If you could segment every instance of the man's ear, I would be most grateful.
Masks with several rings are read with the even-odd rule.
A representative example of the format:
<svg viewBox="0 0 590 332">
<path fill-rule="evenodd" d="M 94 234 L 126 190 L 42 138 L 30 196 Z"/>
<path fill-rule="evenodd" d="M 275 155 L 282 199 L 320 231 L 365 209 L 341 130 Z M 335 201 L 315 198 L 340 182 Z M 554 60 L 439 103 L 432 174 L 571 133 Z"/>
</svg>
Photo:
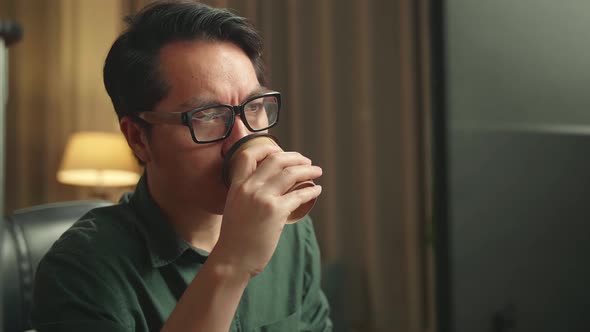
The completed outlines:
<svg viewBox="0 0 590 332">
<path fill-rule="evenodd" d="M 128 116 L 124 116 L 120 121 L 120 129 L 126 138 L 128 144 L 134 153 L 144 164 L 151 161 L 151 152 L 149 142 L 145 128 L 135 121 Z"/>
</svg>

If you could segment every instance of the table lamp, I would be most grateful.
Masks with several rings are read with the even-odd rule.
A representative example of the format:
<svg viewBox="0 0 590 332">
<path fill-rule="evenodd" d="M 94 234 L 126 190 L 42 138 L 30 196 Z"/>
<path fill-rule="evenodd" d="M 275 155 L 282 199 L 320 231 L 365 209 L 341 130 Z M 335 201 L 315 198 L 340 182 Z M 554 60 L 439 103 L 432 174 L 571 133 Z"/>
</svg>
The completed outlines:
<svg viewBox="0 0 590 332">
<path fill-rule="evenodd" d="M 62 161 L 57 174 L 57 180 L 62 183 L 72 185 L 94 187 L 98 192 L 106 187 L 123 187 L 135 185 L 140 177 L 138 165 L 124 137 L 119 133 L 96 132 L 79 132 L 71 135 L 66 145 Z"/>
</svg>

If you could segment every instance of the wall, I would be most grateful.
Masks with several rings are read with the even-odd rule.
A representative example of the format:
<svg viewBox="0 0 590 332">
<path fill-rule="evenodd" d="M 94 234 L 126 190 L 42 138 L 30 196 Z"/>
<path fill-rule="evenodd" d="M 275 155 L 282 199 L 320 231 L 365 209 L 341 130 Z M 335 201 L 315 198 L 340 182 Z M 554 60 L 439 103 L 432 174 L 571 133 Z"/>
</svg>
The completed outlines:
<svg viewBox="0 0 590 332">
<path fill-rule="evenodd" d="M 585 310 L 590 306 L 590 269 L 585 256 L 590 250 L 587 238 L 590 233 L 587 171 L 590 167 L 588 148 L 590 141 L 590 95 L 587 91 L 590 81 L 590 48 L 588 40 L 590 2 L 573 0 L 559 1 L 540 0 L 493 1 L 448 0 L 446 4 L 446 56 L 449 139 L 450 249 L 452 331 L 586 331 L 590 320 Z"/>
</svg>

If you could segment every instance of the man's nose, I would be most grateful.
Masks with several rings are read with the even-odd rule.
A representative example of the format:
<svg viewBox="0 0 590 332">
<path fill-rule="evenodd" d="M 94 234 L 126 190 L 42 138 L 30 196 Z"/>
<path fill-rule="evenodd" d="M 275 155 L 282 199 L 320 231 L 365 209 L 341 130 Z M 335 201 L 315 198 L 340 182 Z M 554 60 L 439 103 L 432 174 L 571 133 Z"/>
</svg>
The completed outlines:
<svg viewBox="0 0 590 332">
<path fill-rule="evenodd" d="M 230 138 L 235 135 L 236 140 L 238 140 L 245 136 L 250 134 L 249 130 L 242 119 L 240 115 L 235 116 L 235 121 L 232 130 L 230 134 Z"/>
<path fill-rule="evenodd" d="M 224 141 L 224 146 L 225 144 L 224 150 L 226 151 L 230 149 L 237 141 L 252 133 L 248 129 L 239 115 L 238 114 L 235 118 L 234 124 L 230 134 Z"/>
</svg>

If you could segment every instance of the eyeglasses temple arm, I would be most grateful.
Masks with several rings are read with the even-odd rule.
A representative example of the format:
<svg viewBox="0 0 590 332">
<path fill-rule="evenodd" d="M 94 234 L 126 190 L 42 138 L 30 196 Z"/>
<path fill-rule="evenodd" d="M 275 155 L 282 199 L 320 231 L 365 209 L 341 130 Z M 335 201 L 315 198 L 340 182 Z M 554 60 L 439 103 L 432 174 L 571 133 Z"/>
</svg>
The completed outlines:
<svg viewBox="0 0 590 332">
<path fill-rule="evenodd" d="M 182 117 L 182 113 L 175 112 L 173 113 L 166 113 L 156 112 L 150 111 L 152 112 L 143 112 L 138 114 L 138 117 L 149 123 L 156 124 L 163 123 L 177 125 L 182 125 L 183 123 Z"/>
</svg>

